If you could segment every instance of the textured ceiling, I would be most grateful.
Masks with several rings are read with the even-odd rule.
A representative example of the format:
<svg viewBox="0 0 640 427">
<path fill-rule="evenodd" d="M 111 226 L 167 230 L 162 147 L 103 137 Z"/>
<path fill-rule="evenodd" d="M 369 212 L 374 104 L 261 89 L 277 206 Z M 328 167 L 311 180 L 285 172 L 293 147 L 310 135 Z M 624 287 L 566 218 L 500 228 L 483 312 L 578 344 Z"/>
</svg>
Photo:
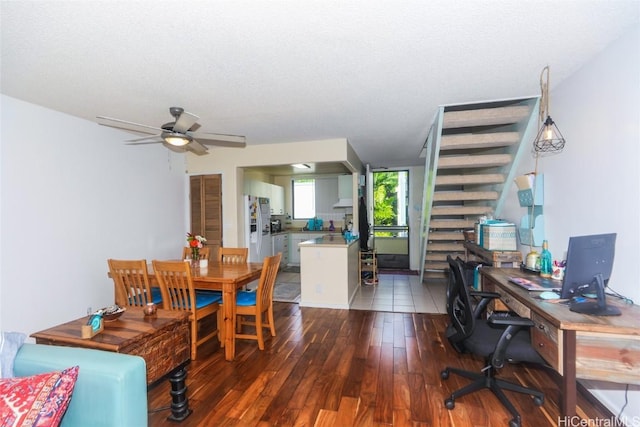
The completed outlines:
<svg viewBox="0 0 640 427">
<path fill-rule="evenodd" d="M 201 131 L 246 135 L 248 145 L 343 137 L 348 139 L 361 159 L 374 167 L 423 164 L 418 156 L 438 105 L 539 95 L 539 75 L 544 65 L 551 65 L 551 89 L 640 20 L 640 1 L 590 0 L 570 1 L 492 0 L 382 1 L 282 1 L 197 1 L 0 1 L 1 29 L 1 93 L 92 121 L 98 114 L 156 126 L 171 120 L 168 108 L 175 105 L 200 116 Z"/>
</svg>

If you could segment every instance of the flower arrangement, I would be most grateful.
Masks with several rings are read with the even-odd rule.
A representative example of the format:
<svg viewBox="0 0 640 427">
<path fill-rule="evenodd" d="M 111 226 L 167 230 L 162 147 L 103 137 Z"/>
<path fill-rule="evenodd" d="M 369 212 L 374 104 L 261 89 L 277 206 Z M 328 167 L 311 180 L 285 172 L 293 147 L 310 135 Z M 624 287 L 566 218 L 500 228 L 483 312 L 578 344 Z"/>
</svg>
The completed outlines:
<svg viewBox="0 0 640 427">
<path fill-rule="evenodd" d="M 203 247 L 206 240 L 205 238 L 199 235 L 195 235 L 191 233 L 187 233 L 187 238 L 186 238 L 188 245 L 191 249 L 192 253 L 192 260 L 199 260 L 199 250 Z"/>
</svg>

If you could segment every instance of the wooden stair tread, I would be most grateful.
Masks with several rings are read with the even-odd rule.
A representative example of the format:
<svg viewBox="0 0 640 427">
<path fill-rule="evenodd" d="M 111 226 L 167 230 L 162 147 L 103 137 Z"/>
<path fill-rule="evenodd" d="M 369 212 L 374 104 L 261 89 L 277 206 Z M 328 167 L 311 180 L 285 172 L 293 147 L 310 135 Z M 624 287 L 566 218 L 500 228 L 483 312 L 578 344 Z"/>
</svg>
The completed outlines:
<svg viewBox="0 0 640 427">
<path fill-rule="evenodd" d="M 481 205 L 479 206 L 437 206 L 433 207 L 431 212 L 432 216 L 460 215 L 483 215 L 489 213 L 494 209 L 489 206 L 485 206 Z"/>
<path fill-rule="evenodd" d="M 436 186 L 453 185 L 462 185 L 485 184 L 500 184 L 504 182 L 504 175 L 500 174 L 459 174 L 453 175 L 437 175 L 435 184 Z"/>
<path fill-rule="evenodd" d="M 439 242 L 429 242 L 427 245 L 427 251 L 430 252 L 460 251 L 464 251 L 464 248 L 462 242 L 449 242 L 445 243 Z"/>
<path fill-rule="evenodd" d="M 510 106 L 506 107 L 490 108 L 456 111 L 445 111 L 443 119 L 443 129 L 479 126 L 502 125 L 517 123 L 529 116 L 530 110 L 530 106 Z"/>
<path fill-rule="evenodd" d="M 425 269 L 430 270 L 438 270 L 443 271 L 448 269 L 448 263 L 444 262 L 440 263 L 441 262 L 425 262 Z"/>
<path fill-rule="evenodd" d="M 475 221 L 475 219 L 437 219 L 430 221 L 430 229 L 473 229 Z"/>
<path fill-rule="evenodd" d="M 430 232 L 428 237 L 430 241 L 443 240 L 449 240 L 460 241 L 464 240 L 464 235 L 462 231 L 458 230 L 459 231 L 434 231 Z"/>
<path fill-rule="evenodd" d="M 447 262 L 447 256 L 450 255 L 454 257 L 454 258 L 459 256 L 459 257 L 464 259 L 466 253 L 462 252 L 428 252 L 426 255 L 426 261 L 443 262 Z"/>
<path fill-rule="evenodd" d="M 489 167 L 504 166 L 512 162 L 512 156 L 508 154 L 489 154 L 487 155 L 463 155 L 441 156 L 438 161 L 438 168 L 448 169 L 453 168 L 461 168 L 465 167 L 472 168 Z"/>
<path fill-rule="evenodd" d="M 516 144 L 520 141 L 520 136 L 518 132 L 497 132 L 493 133 L 476 134 L 472 133 L 461 134 L 445 135 L 441 136 L 440 150 L 468 149 L 489 148 L 511 146 Z"/>
<path fill-rule="evenodd" d="M 497 200 L 499 194 L 495 191 L 436 191 L 433 196 L 433 201 L 459 201 L 482 200 Z"/>
</svg>

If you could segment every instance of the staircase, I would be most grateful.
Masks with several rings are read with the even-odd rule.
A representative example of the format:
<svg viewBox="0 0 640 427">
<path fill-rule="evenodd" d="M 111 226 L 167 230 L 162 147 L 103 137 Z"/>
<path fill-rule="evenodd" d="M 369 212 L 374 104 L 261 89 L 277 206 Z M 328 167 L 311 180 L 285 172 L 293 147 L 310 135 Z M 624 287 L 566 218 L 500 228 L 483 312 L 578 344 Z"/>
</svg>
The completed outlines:
<svg viewBox="0 0 640 427">
<path fill-rule="evenodd" d="M 499 218 L 504 202 L 514 178 L 519 159 L 532 151 L 530 146 L 537 131 L 539 97 L 527 98 L 459 105 L 441 106 L 435 116 L 423 150 L 425 161 L 425 175 L 423 196 L 424 206 L 421 222 L 421 246 L 422 262 L 421 281 L 426 273 L 441 273 L 447 270 L 446 258 L 448 254 L 464 256 L 463 231 L 472 229 L 479 216 L 488 215 Z"/>
</svg>

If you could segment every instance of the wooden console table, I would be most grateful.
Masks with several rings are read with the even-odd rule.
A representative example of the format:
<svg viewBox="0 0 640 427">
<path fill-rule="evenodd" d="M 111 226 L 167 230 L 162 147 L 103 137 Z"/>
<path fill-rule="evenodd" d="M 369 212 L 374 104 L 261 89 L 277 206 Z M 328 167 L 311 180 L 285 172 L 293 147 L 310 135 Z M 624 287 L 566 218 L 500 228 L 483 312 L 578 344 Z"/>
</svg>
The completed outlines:
<svg viewBox="0 0 640 427">
<path fill-rule="evenodd" d="M 640 307 L 636 305 L 626 304 L 614 298 L 607 298 L 607 304 L 619 307 L 622 312 L 621 316 L 602 317 L 586 315 L 570 311 L 567 305 L 536 298 L 539 293 L 527 291 L 509 282 L 509 278 L 515 274 L 521 278 L 527 275 L 519 270 L 516 274 L 513 269 L 483 268 L 479 270 L 482 278 L 482 290 L 496 292 L 501 295 L 501 302 L 520 316 L 529 318 L 536 324 L 531 330 L 532 344 L 549 365 L 562 376 L 560 396 L 561 400 L 560 415 L 572 416 L 576 414 L 577 393 L 576 378 L 598 380 L 624 384 L 640 385 Z"/>
<path fill-rule="evenodd" d="M 78 347 L 135 355 L 144 358 L 147 371 L 147 384 L 151 385 L 168 376 L 171 386 L 172 399 L 170 421 L 181 421 L 190 415 L 185 383 L 186 377 L 186 366 L 190 360 L 190 333 L 188 313 L 183 311 L 171 311 L 158 309 L 155 315 L 145 316 L 141 307 L 127 307 L 121 317 L 111 322 L 104 322 L 104 330 L 91 338 L 84 339 L 81 332 L 82 326 L 87 324 L 88 316 L 78 319 L 32 334 L 38 344 Z"/>
<path fill-rule="evenodd" d="M 518 268 L 522 262 L 522 253 L 519 251 L 499 251 L 486 249 L 473 242 L 465 241 L 463 245 L 465 249 L 465 260 L 469 262 L 470 254 L 480 259 L 485 263 L 495 267 L 507 267 Z"/>
</svg>

